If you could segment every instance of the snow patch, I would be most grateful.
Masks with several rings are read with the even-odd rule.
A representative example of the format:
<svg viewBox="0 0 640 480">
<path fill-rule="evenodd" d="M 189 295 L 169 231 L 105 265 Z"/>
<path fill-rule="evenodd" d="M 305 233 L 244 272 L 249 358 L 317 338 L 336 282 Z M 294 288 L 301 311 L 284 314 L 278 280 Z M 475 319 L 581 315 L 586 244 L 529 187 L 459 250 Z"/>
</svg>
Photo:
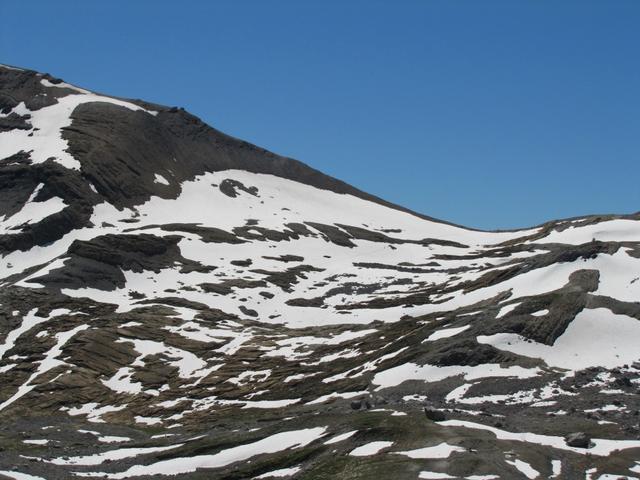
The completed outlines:
<svg viewBox="0 0 640 480">
<path fill-rule="evenodd" d="M 448 328 L 442 329 L 435 332 L 430 335 L 425 341 L 430 341 L 428 342 L 434 341 L 445 338 L 449 338 L 459 334 L 468 329 L 471 325 L 465 325 L 467 326 Z"/>
<path fill-rule="evenodd" d="M 453 452 L 462 452 L 466 451 L 464 448 L 450 445 L 444 442 L 437 445 L 413 450 L 405 451 L 391 452 L 393 453 L 406 456 L 413 459 L 439 459 L 448 458 Z"/>
<path fill-rule="evenodd" d="M 159 174 L 155 174 L 154 181 L 154 183 L 165 185 L 170 185 L 170 182 L 163 176 Z"/>
<path fill-rule="evenodd" d="M 99 473 L 110 479 L 119 479 L 147 475 L 176 475 L 194 472 L 198 469 L 211 468 L 221 468 L 236 462 L 243 461 L 260 454 L 269 453 L 274 453 L 291 448 L 301 448 L 313 442 L 325 434 L 327 427 L 317 427 L 306 429 L 280 432 L 255 442 L 241 445 L 227 449 L 211 455 L 199 455 L 192 457 L 179 457 L 161 461 L 147 465 L 136 465 L 121 473 Z"/>
<path fill-rule="evenodd" d="M 394 442 L 388 441 L 374 441 L 361 446 L 353 450 L 348 454 L 351 456 L 369 456 L 374 455 L 380 452 L 380 451 L 393 445 Z"/>
<path fill-rule="evenodd" d="M 500 349 L 524 356 L 543 359 L 547 365 L 566 369 L 579 370 L 594 366 L 612 368 L 632 363 L 640 358 L 638 343 L 640 339 L 640 321 L 627 315 L 615 314 L 604 308 L 582 310 L 569 325 L 563 334 L 550 346 L 531 341 L 516 334 L 502 333 L 489 336 L 477 336 L 477 342 L 488 344 Z"/>
</svg>

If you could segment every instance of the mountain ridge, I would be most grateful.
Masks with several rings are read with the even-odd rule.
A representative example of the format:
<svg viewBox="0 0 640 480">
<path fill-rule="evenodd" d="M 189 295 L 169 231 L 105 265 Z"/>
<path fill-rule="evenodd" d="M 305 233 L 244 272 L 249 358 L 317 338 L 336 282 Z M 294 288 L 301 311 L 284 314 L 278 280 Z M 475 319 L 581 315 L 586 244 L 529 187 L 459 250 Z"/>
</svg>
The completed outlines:
<svg viewBox="0 0 640 480">
<path fill-rule="evenodd" d="M 178 123 L 184 123 L 192 126 L 195 132 L 187 132 L 197 137 L 211 137 L 215 143 L 241 150 L 240 155 L 249 155 L 263 156 L 271 164 L 263 165 L 236 158 L 234 165 L 258 173 L 270 173 L 340 193 L 348 193 L 396 209 L 410 213 L 419 217 L 444 223 L 450 223 L 443 220 L 438 220 L 384 200 L 376 196 L 369 194 L 338 179 L 328 176 L 298 160 L 276 154 L 258 146 L 224 133 L 214 128 L 210 127 L 199 118 L 178 107 L 169 107 L 136 99 L 129 99 L 96 94 L 106 98 L 112 98 L 135 104 L 147 109 L 153 109 L 162 114 L 172 113 L 179 116 Z M 27 75 L 30 83 L 35 77 L 47 80 L 53 85 L 70 85 L 61 80 L 46 74 L 40 74 L 36 71 L 20 69 L 21 75 Z M 218 164 L 210 161 L 209 164 L 199 165 L 200 169 L 207 168 L 211 170 L 224 169 L 225 165 Z M 67 127 L 68 136 L 73 139 L 72 133 L 79 133 L 77 126 Z M 75 123 L 82 121 L 82 112 L 78 112 L 73 119 Z M 80 150 L 74 153 L 82 159 L 82 153 L 87 153 Z M 99 121 L 104 119 L 90 119 L 86 121 Z M 14 75 L 15 70 L 9 70 L 10 74 Z M 70 89 L 63 89 L 67 95 Z M 16 102 L 20 102 L 20 98 L 15 98 Z M 224 163 L 224 158 L 217 161 Z M 3 78 L 3 84 L 8 81 Z M 92 111 L 85 114 L 91 115 Z M 33 95 L 33 91 L 28 94 Z"/>
<path fill-rule="evenodd" d="M 374 202 L 402 211 L 410 213 L 424 219 L 443 223 L 474 231 L 507 232 L 513 232 L 542 227 L 558 223 L 590 218 L 636 218 L 640 215 L 640 211 L 628 214 L 612 213 L 595 213 L 548 220 L 530 227 L 510 228 L 502 228 L 485 230 L 468 226 L 442 219 L 438 219 L 428 215 L 385 200 L 378 196 L 370 194 L 341 180 L 324 174 L 318 170 L 294 158 L 283 156 L 209 126 L 199 118 L 180 107 L 171 107 L 144 100 L 113 96 L 101 93 L 90 92 L 100 96 L 111 98 L 134 104 L 146 109 L 164 112 L 169 112 L 184 116 L 187 123 L 193 123 L 200 128 L 213 132 L 223 140 L 263 155 L 272 160 L 291 166 L 276 168 L 277 175 L 292 179 L 342 193 L 349 193 Z M 20 67 L 7 65 L 7 67 L 23 72 L 31 77 L 41 77 L 49 81 L 54 85 L 62 84 L 77 88 L 50 74 L 42 74 L 34 70 L 26 69 Z M 303 172 L 301 177 L 293 173 L 284 171 L 292 169 Z M 260 167 L 251 166 L 259 173 Z M 207 166 L 214 169 L 221 167 Z M 269 166 L 263 168 L 269 171 Z"/>
</svg>

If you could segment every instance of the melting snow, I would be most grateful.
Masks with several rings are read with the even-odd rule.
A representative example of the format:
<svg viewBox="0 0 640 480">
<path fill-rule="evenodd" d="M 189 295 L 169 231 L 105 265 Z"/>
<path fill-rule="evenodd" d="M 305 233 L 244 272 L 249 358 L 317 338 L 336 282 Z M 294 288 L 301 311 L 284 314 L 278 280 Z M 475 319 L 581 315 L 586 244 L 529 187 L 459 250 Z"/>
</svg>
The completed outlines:
<svg viewBox="0 0 640 480">
<path fill-rule="evenodd" d="M 521 304 L 521 302 L 517 302 L 505 306 L 501 308 L 496 316 L 496 318 L 500 318 L 504 316 L 508 313 L 512 311 L 516 308 Z"/>
<path fill-rule="evenodd" d="M 454 336 L 470 328 L 470 324 L 465 326 L 459 327 L 447 328 L 436 331 L 429 336 L 425 341 L 435 341 L 440 339 L 447 338 Z"/>
<path fill-rule="evenodd" d="M 516 459 L 512 461 L 506 459 L 506 463 L 507 463 L 513 466 L 529 479 L 535 479 L 539 477 L 540 473 L 536 470 L 529 464 L 519 459 Z"/>
<path fill-rule="evenodd" d="M 633 220 L 621 219 L 617 219 L 584 226 L 572 226 L 560 232 L 556 231 L 552 231 L 548 236 L 534 242 L 557 243 L 561 243 L 578 245 L 590 242 L 594 239 L 600 241 L 640 241 L 640 222 Z"/>
<path fill-rule="evenodd" d="M 43 478 L 31 475 L 14 471 L 0 471 L 0 475 L 3 475 L 14 480 L 47 480 Z"/>
<path fill-rule="evenodd" d="M 366 390 L 362 391 L 350 392 L 346 392 L 338 393 L 336 392 L 329 394 L 324 395 L 312 401 L 305 403 L 308 405 L 323 403 L 323 402 L 339 398 L 347 399 L 370 393 Z"/>
<path fill-rule="evenodd" d="M 333 437 L 325 442 L 323 444 L 328 445 L 340 442 L 345 440 L 351 437 L 356 434 L 359 430 L 355 430 L 340 434 Z"/>
<path fill-rule="evenodd" d="M 296 474 L 302 470 L 300 466 L 295 467 L 280 469 L 265 473 L 255 477 L 255 479 L 274 478 L 288 477 Z"/>
<path fill-rule="evenodd" d="M 126 448 L 108 451 L 97 454 L 85 456 L 68 457 L 58 458 L 44 461 L 57 465 L 71 465 L 86 466 L 99 465 L 105 462 L 109 462 L 137 456 L 165 451 L 180 447 L 184 444 L 178 444 L 169 446 L 159 447 L 133 448 Z"/>
<path fill-rule="evenodd" d="M 273 453 L 292 448 L 298 448 L 306 446 L 321 437 L 326 432 L 326 427 L 311 428 L 277 433 L 255 442 L 237 446 L 209 455 L 199 455 L 192 457 L 180 457 L 161 461 L 147 465 L 136 465 L 121 473 L 100 473 L 108 478 L 119 479 L 147 475 L 175 475 L 193 472 L 200 468 L 221 468 L 236 462 L 246 460 L 254 456 L 265 453 Z"/>
<path fill-rule="evenodd" d="M 489 377 L 506 377 L 529 378 L 539 375 L 540 370 L 537 368 L 525 368 L 517 366 L 502 367 L 498 364 L 487 364 L 475 366 L 444 366 L 428 365 L 420 366 L 413 363 L 406 363 L 378 373 L 374 377 L 372 383 L 379 385 L 378 389 L 393 387 L 398 385 L 407 380 L 422 380 L 426 382 L 435 382 L 452 376 L 463 375 L 465 379 L 470 380 Z"/>
<path fill-rule="evenodd" d="M 171 184 L 170 183 L 166 178 L 159 174 L 155 174 L 155 177 L 154 182 L 160 184 L 167 185 Z"/>
<path fill-rule="evenodd" d="M 39 184 L 34 191 L 31 196 L 19 211 L 11 216 L 0 218 L 0 234 L 10 234 L 18 227 L 25 224 L 35 224 L 48 217 L 63 210 L 67 206 L 61 198 L 53 197 L 41 202 L 34 202 L 36 196 L 44 184 Z"/>
<path fill-rule="evenodd" d="M 497 439 L 501 440 L 516 441 L 541 445 L 550 447 L 562 450 L 566 450 L 585 455 L 609 456 L 613 451 L 635 448 L 640 448 L 640 440 L 622 440 L 592 439 L 594 446 L 589 449 L 584 449 L 567 446 L 564 439 L 561 437 L 537 434 L 533 433 L 516 433 L 510 432 L 482 424 L 472 422 L 455 420 L 446 420 L 438 423 L 442 426 L 461 427 L 490 431 L 495 434 Z"/>
<path fill-rule="evenodd" d="M 444 442 L 437 445 L 413 450 L 393 452 L 392 453 L 403 455 L 415 459 L 440 459 L 447 458 L 454 452 L 462 452 L 466 451 L 464 448 L 450 445 Z"/>
<path fill-rule="evenodd" d="M 106 102 L 132 110 L 150 112 L 132 103 L 103 96 L 84 91 L 79 94 L 73 94 L 58 98 L 56 104 L 33 111 L 27 111 L 31 116 L 30 121 L 34 130 L 12 130 L 5 132 L 0 132 L 0 158 L 5 158 L 22 151 L 31 152 L 31 161 L 36 164 L 45 162 L 49 158 L 54 157 L 56 162 L 67 168 L 80 170 L 81 164 L 67 151 L 68 143 L 62 136 L 62 130 L 72 124 L 71 115 L 76 107 L 84 103 L 95 102 Z M 60 86 L 47 83 L 45 78 L 42 83 L 46 86 Z"/>
<path fill-rule="evenodd" d="M 528 357 L 541 358 L 550 366 L 578 370 L 593 366 L 600 366 L 611 368 L 628 364 L 640 359 L 638 344 L 640 340 L 640 323 L 637 319 L 624 315 L 615 314 L 604 308 L 585 309 L 578 314 L 552 346 L 542 344 L 528 340 L 516 334 L 501 333 L 489 336 L 478 336 L 478 342 L 491 345 L 499 349 L 511 352 Z"/>
<path fill-rule="evenodd" d="M 395 442 L 387 441 L 374 441 L 376 442 L 371 442 L 356 448 L 349 453 L 350 456 L 370 456 L 376 454 L 382 450 L 391 446 Z"/>
<path fill-rule="evenodd" d="M 66 343 L 70 339 L 79 332 L 88 328 L 88 325 L 80 325 L 70 330 L 56 334 L 57 343 L 46 355 L 44 359 L 40 361 L 37 370 L 29 378 L 25 383 L 20 386 L 15 394 L 0 405 L 0 411 L 10 405 L 14 402 L 34 389 L 37 385 L 32 383 L 36 378 L 52 369 L 65 364 L 63 361 L 56 359 L 62 352 L 62 348 Z"/>
<path fill-rule="evenodd" d="M 61 410 L 68 410 L 68 414 L 72 416 L 86 415 L 89 422 L 98 423 L 106 423 L 101 417 L 105 414 L 123 410 L 127 405 L 114 406 L 108 405 L 98 408 L 97 408 L 99 404 L 95 402 L 91 402 L 83 405 L 80 407 L 75 407 L 68 409 L 62 406 Z"/>
<path fill-rule="evenodd" d="M 23 440 L 23 443 L 27 444 L 38 445 L 44 445 L 48 444 L 49 440 L 43 439 L 29 439 L 27 440 Z"/>
<path fill-rule="evenodd" d="M 425 471 L 421 471 L 419 474 L 418 478 L 422 480 L 424 479 L 427 480 L 451 479 L 452 479 L 456 478 L 447 474 L 438 472 Z"/>
</svg>

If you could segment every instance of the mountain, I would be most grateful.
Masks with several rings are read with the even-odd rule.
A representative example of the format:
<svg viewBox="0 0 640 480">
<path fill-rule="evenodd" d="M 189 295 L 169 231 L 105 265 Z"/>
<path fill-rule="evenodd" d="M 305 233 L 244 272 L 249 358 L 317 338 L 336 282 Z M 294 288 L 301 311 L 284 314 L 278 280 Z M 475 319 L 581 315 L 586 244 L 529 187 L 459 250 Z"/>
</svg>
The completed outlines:
<svg viewBox="0 0 640 480">
<path fill-rule="evenodd" d="M 33 71 L 0 66 L 0 422 L 0 479 L 126 478 L 227 479 L 272 478 L 319 479 L 596 479 L 640 477 L 640 215 L 591 216 L 550 222 L 527 230 L 503 232 L 476 231 L 420 215 L 379 199 L 307 166 L 221 133 L 182 109 L 98 94 Z"/>
</svg>

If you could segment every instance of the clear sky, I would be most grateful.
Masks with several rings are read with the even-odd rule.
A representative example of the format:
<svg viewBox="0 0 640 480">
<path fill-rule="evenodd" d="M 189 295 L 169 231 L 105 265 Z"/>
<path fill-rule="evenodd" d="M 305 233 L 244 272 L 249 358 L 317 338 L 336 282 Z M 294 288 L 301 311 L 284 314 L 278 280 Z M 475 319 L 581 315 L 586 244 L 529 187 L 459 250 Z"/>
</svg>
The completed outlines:
<svg viewBox="0 0 640 480">
<path fill-rule="evenodd" d="M 161 0 L 79 1 L 0 0 L 0 62 L 36 69 L 100 92 L 184 107 L 219 129 L 289 157 L 294 157 L 362 189 L 425 214 L 474 227 L 490 229 L 530 226 L 550 219 L 594 213 L 630 213 L 640 210 L 640 1 L 475 0 L 407 1 L 346 0 L 166 1 Z"/>
</svg>

